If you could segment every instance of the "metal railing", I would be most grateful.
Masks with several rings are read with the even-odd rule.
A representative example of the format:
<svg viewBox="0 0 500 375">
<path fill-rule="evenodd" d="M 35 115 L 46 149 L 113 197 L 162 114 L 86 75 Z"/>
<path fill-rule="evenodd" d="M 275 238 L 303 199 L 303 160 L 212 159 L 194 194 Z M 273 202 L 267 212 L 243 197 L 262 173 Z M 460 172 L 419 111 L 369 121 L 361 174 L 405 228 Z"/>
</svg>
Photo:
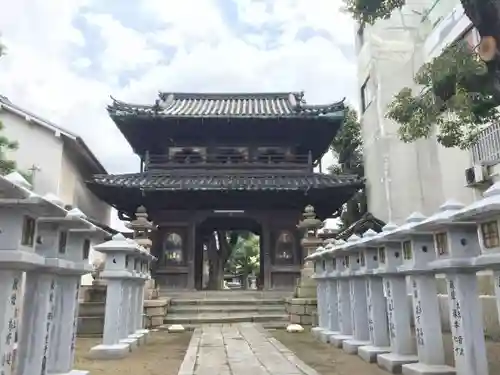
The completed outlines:
<svg viewBox="0 0 500 375">
<path fill-rule="evenodd" d="M 495 164 L 500 162 L 500 123 L 495 123 L 482 130 L 478 137 L 476 142 L 471 148 L 471 152 L 472 156 L 473 164 Z"/>
</svg>

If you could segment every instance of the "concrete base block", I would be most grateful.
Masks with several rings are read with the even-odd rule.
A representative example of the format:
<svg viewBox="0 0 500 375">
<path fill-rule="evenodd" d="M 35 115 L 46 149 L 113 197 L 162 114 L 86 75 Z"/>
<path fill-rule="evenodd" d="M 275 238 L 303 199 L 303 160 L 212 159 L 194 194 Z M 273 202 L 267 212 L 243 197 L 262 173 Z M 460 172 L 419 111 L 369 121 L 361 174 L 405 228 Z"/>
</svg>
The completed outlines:
<svg viewBox="0 0 500 375">
<path fill-rule="evenodd" d="M 338 335 L 331 335 L 329 339 L 329 343 L 338 348 L 342 348 L 343 344 L 344 341 L 348 340 L 352 340 L 354 338 L 350 335 L 346 335 L 340 334 Z"/>
<path fill-rule="evenodd" d="M 387 353 L 385 354 L 381 354 L 377 356 L 377 360 L 378 366 L 394 374 L 402 374 L 402 366 L 404 365 L 418 362 L 418 355 L 404 355 L 393 353 Z"/>
<path fill-rule="evenodd" d="M 148 340 L 151 331 L 147 329 L 142 329 L 138 330 L 134 333 L 137 334 L 142 335 L 143 343 L 146 343 Z"/>
<path fill-rule="evenodd" d="M 318 340 L 324 343 L 329 343 L 330 341 L 330 336 L 337 334 L 339 334 L 339 332 L 332 331 L 326 330 L 324 330 L 320 332 L 319 331 Z"/>
<path fill-rule="evenodd" d="M 389 353 L 390 351 L 390 347 L 380 347 L 369 345 L 367 346 L 363 346 L 358 348 L 358 356 L 359 356 L 364 360 L 369 363 L 376 363 L 377 361 L 377 356 L 380 354 Z"/>
<path fill-rule="evenodd" d="M 136 345 L 139 346 L 143 345 L 145 342 L 145 338 L 143 334 L 138 333 L 134 333 L 130 335 L 129 334 L 128 339 L 135 340 L 136 340 Z"/>
<path fill-rule="evenodd" d="M 126 338 L 121 340 L 120 339 L 119 343 L 128 345 L 130 351 L 134 350 L 139 345 L 138 342 L 137 338 Z"/>
<path fill-rule="evenodd" d="M 72 371 L 64 373 L 50 373 L 50 375 L 89 375 L 90 373 L 89 371 L 79 370 L 72 370 Z"/>
<path fill-rule="evenodd" d="M 402 371 L 403 375 L 455 375 L 456 373 L 455 368 L 445 365 L 428 365 L 421 363 L 414 363 L 412 364 L 407 364 L 402 366 Z"/>
<path fill-rule="evenodd" d="M 123 343 L 119 343 L 121 344 L 107 345 L 102 344 L 94 347 L 90 349 L 89 356 L 92 359 L 120 359 L 126 357 L 130 352 L 130 345 Z"/>
<path fill-rule="evenodd" d="M 320 333 L 325 330 L 324 329 L 320 327 L 315 327 L 311 329 L 311 333 L 314 338 L 319 339 Z"/>
<path fill-rule="evenodd" d="M 360 347 L 369 345 L 370 343 L 369 341 L 365 341 L 350 339 L 352 340 L 347 340 L 343 341 L 342 347 L 345 352 L 349 354 L 357 354 L 358 352 L 358 348 Z"/>
</svg>

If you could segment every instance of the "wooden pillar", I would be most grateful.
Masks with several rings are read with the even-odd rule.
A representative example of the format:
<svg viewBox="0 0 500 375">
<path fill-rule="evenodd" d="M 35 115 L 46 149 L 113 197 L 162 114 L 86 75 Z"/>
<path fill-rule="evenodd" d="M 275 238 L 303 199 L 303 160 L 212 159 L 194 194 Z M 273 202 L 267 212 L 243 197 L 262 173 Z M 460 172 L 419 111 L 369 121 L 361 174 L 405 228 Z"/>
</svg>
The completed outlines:
<svg viewBox="0 0 500 375">
<path fill-rule="evenodd" d="M 271 269 L 272 265 L 271 250 L 272 252 L 271 236 L 271 232 L 269 223 L 268 219 L 262 222 L 262 233 L 263 237 L 262 246 L 263 244 L 262 255 L 263 255 L 262 260 L 264 263 L 264 284 L 263 289 L 268 290 L 272 289 L 272 274 Z"/>
<path fill-rule="evenodd" d="M 187 283 L 187 289 L 192 290 L 196 289 L 195 277 L 196 279 L 196 273 L 198 270 L 196 266 L 195 256 L 196 248 L 196 221 L 192 220 L 188 227 L 187 256 L 187 264 L 188 268 Z"/>
</svg>

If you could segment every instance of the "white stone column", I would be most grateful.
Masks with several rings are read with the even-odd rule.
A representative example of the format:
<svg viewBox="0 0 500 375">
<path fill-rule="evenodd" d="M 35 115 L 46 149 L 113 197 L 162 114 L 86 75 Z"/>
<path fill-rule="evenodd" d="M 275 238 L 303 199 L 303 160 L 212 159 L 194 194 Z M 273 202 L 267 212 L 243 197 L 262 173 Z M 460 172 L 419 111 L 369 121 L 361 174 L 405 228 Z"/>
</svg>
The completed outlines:
<svg viewBox="0 0 500 375">
<path fill-rule="evenodd" d="M 27 272 L 24 295 L 24 300 L 29 302 L 31 308 L 23 307 L 22 322 L 18 346 L 18 356 L 17 375 L 47 374 L 47 362 L 51 346 L 49 340 L 53 322 L 53 313 L 55 298 L 55 275 L 41 271 L 34 272 Z"/>
<path fill-rule="evenodd" d="M 361 261 L 360 254 L 355 245 L 362 239 L 354 233 L 347 241 L 342 251 L 349 254 L 349 274 L 350 304 L 351 310 L 350 310 L 352 325 L 352 338 L 343 342 L 343 349 L 350 354 L 357 354 L 358 348 L 369 344 L 369 334 L 366 289 L 366 281 L 363 274 L 360 274 Z"/>
<path fill-rule="evenodd" d="M 5 302 L 0 304 L 0 334 L 2 338 L 0 341 L 0 356 L 6 360 L 0 363 L 0 371 L 7 375 L 12 374 L 12 368 L 14 361 L 14 353 L 15 333 L 18 326 L 18 320 L 15 315 L 17 306 L 19 305 L 17 297 L 17 291 L 21 286 L 22 272 L 17 270 L 0 269 L 0 300 Z M 5 268 L 6 264 L 0 261 L 0 266 Z"/>
<path fill-rule="evenodd" d="M 402 365 L 419 361 L 416 355 L 415 343 L 410 326 L 411 314 L 409 300 L 407 292 L 406 276 L 398 272 L 397 267 L 402 264 L 401 243 L 387 240 L 387 236 L 398 228 L 395 224 L 387 224 L 379 235 L 365 245 L 377 247 L 378 268 L 373 271 L 373 275 L 382 276 L 384 293 L 386 300 L 386 305 L 390 346 L 390 352 L 377 355 L 377 362 L 379 366 L 393 373 L 401 373 Z"/>
<path fill-rule="evenodd" d="M 350 256 L 342 254 L 342 247 L 346 243 L 339 241 L 337 246 L 333 251 L 333 256 L 339 257 L 337 261 L 337 277 L 338 275 L 337 284 L 338 290 L 337 294 L 338 300 L 338 314 L 339 334 L 335 334 L 331 335 L 329 340 L 332 345 L 339 348 L 343 346 L 343 342 L 352 338 L 353 326 L 351 312 L 350 285 L 349 278 Z"/>
<path fill-rule="evenodd" d="M 125 311 L 130 308 L 130 290 L 129 285 L 131 280 L 136 278 L 131 272 L 129 263 L 126 258 L 142 252 L 139 247 L 134 241 L 130 241 L 120 234 L 113 236 L 112 240 L 95 247 L 96 250 L 106 254 L 105 270 L 100 274 L 103 279 L 107 280 L 107 289 L 103 343 L 92 348 L 90 352 L 90 357 L 98 359 L 123 358 L 137 345 L 137 338 L 129 338 L 129 317 L 130 311 Z"/>
<path fill-rule="evenodd" d="M 54 318 L 58 323 L 53 325 L 51 342 L 53 346 L 50 352 L 49 358 L 48 369 L 48 374 L 69 374 L 74 375 L 82 373 L 86 374 L 89 372 L 72 372 L 74 361 L 78 312 L 78 296 L 80 285 L 80 275 L 60 276 L 57 279 L 58 296 L 56 298 L 56 303 L 54 313 Z"/>
</svg>

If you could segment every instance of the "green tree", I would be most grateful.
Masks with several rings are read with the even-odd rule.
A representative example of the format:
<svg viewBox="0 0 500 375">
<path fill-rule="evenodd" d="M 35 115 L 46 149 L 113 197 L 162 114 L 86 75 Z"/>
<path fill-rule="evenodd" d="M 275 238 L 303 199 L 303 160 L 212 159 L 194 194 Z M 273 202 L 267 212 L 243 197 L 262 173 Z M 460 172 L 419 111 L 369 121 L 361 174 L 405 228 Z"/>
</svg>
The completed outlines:
<svg viewBox="0 0 500 375">
<path fill-rule="evenodd" d="M 470 50 L 469 46 L 463 41 L 454 42 L 442 54 L 423 66 L 414 77 L 414 82 L 424 88 L 415 94 L 411 88 L 405 87 L 395 96 L 394 100 L 389 106 L 386 116 L 400 124 L 399 133 L 401 139 L 406 142 L 410 142 L 433 135 L 436 124 L 438 142 L 447 147 L 469 148 L 475 141 L 479 133 L 486 125 L 499 119 L 499 113 L 496 107 L 500 102 L 500 53 L 498 47 L 500 43 L 500 0 L 460 0 L 465 12 L 481 36 L 481 42 L 478 54 Z M 373 24 L 376 20 L 389 18 L 394 11 L 402 8 L 407 0 L 344 0 L 346 10 L 362 24 Z"/>
<path fill-rule="evenodd" d="M 13 151 L 18 149 L 18 143 L 15 141 L 10 141 L 6 136 L 0 135 L 0 174 L 4 175 L 16 170 L 16 165 L 15 161 L 8 159 L 8 151 Z M 5 48 L 0 41 L 0 57 L 4 54 Z M 5 127 L 0 120 L 0 134 Z"/>
<path fill-rule="evenodd" d="M 247 289 L 247 280 L 249 275 L 253 274 L 257 276 L 260 269 L 260 237 L 254 234 L 251 234 L 247 236 L 240 236 L 235 244 L 227 263 L 227 270 L 232 273 L 238 273 L 242 275 L 243 283 L 243 287 Z"/>
<path fill-rule="evenodd" d="M 353 108 L 348 107 L 346 113 L 345 121 L 332 143 L 330 148 L 337 159 L 337 163 L 329 168 L 329 173 L 340 174 L 349 174 L 356 175 L 362 178 L 364 177 L 364 170 L 361 127 L 357 113 Z M 334 215 L 334 217 L 340 217 L 343 229 L 347 227 L 361 218 L 367 211 L 367 201 L 364 187 L 357 193 L 342 207 Z"/>
</svg>

